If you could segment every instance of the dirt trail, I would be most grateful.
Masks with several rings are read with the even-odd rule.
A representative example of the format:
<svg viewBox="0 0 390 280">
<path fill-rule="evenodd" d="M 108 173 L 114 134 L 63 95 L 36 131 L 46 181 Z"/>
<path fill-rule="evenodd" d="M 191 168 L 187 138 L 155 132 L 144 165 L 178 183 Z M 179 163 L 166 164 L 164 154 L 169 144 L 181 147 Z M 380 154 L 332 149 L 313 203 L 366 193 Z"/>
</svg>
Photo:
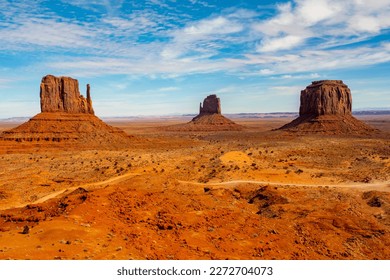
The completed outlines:
<svg viewBox="0 0 390 280">
<path fill-rule="evenodd" d="M 0 210 L 6 210 L 8 209 L 24 207 L 28 205 L 32 205 L 42 203 L 48 200 L 56 197 L 62 195 L 69 193 L 79 188 L 84 188 L 87 190 L 92 190 L 99 186 L 108 185 L 112 185 L 126 180 L 130 178 L 141 174 L 137 173 L 128 173 L 123 175 L 110 178 L 106 180 L 97 182 L 80 185 L 51 193 L 33 202 L 20 204 L 5 208 L 1 209 Z M 214 182 L 202 183 L 190 181 L 184 181 L 178 180 L 178 182 L 184 184 L 188 184 L 200 186 L 225 186 L 227 187 L 233 185 L 246 183 L 264 185 L 275 186 L 306 187 L 317 187 L 321 185 L 307 184 L 294 184 L 274 182 L 261 181 L 253 180 L 236 180 L 221 182 Z M 386 182 L 381 182 L 366 184 L 339 184 L 333 185 L 325 184 L 325 186 L 332 188 L 346 188 L 355 189 L 363 191 L 371 191 L 373 190 L 386 192 L 390 192 L 390 181 L 384 181 Z"/>
<path fill-rule="evenodd" d="M 208 186 L 226 186 L 245 183 L 264 185 L 275 186 L 280 186 L 303 187 L 317 187 L 321 185 L 315 184 L 303 184 L 271 182 L 266 181 L 248 180 L 236 180 L 221 182 L 214 182 L 202 183 L 190 181 L 184 181 L 178 180 L 179 183 L 189 184 L 203 186 L 207 185 Z M 348 188 L 359 189 L 363 191 L 369 191 L 374 190 L 379 191 L 390 192 L 390 181 L 384 181 L 386 182 L 381 182 L 365 184 L 362 183 L 358 184 L 338 184 L 334 185 L 324 184 L 324 186 L 335 188 Z"/>
<path fill-rule="evenodd" d="M 97 182 L 80 185 L 51 193 L 33 202 L 20 204 L 18 205 L 14 205 L 11 207 L 4 208 L 0 210 L 6 210 L 8 209 L 24 207 L 28 205 L 32 205 L 42 203 L 48 200 L 64 194 L 69 193 L 79 188 L 83 188 L 87 190 L 92 190 L 99 186 L 116 184 L 117 183 L 124 181 L 131 177 L 133 177 L 139 175 L 139 173 L 126 173 L 126 174 L 118 176 L 113 177 L 106 180 Z"/>
</svg>

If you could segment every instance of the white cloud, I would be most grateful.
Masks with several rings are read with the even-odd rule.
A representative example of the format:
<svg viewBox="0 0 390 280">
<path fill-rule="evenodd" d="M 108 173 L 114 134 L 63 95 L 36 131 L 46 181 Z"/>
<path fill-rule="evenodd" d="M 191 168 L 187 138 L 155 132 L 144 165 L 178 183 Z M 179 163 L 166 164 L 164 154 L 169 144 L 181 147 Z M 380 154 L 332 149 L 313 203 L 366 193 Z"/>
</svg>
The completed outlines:
<svg viewBox="0 0 390 280">
<path fill-rule="evenodd" d="M 243 25 L 236 21 L 222 16 L 204 19 L 198 21 L 189 23 L 183 28 L 175 30 L 171 33 L 172 40 L 161 52 L 161 57 L 165 59 L 172 59 L 191 54 L 199 57 L 199 53 L 202 53 L 201 57 L 207 57 L 216 54 L 218 50 L 224 46 L 224 42 L 230 41 L 230 35 L 241 32 L 243 29 Z"/>
<path fill-rule="evenodd" d="M 264 69 L 262 69 L 258 72 L 262 75 L 271 75 L 275 73 L 276 72 L 270 69 L 266 68 Z"/>
<path fill-rule="evenodd" d="M 124 1 L 125 0 L 74 0 L 61 0 L 61 2 L 75 6 L 96 12 L 100 12 L 102 11 L 111 16 L 117 13 L 122 6 Z"/>
<path fill-rule="evenodd" d="M 268 89 L 268 91 L 270 94 L 282 96 L 285 95 L 291 95 L 295 96 L 301 91 L 302 87 L 300 86 L 273 86 Z"/>
<path fill-rule="evenodd" d="M 193 0 L 189 0 L 192 5 L 200 5 L 204 7 L 207 7 L 212 8 L 216 6 L 214 5 L 212 5 L 207 2 L 208 1 Z"/>
<path fill-rule="evenodd" d="M 76 48 L 92 46 L 90 38 L 91 34 L 85 29 L 77 24 L 61 22 L 51 19 L 33 19 L 20 23 L 14 23 L 9 25 L 8 28 L 4 28 L 0 30 L 0 40 L 5 43 L 18 47 L 19 46 L 24 47 L 30 45 L 35 45 L 47 47 L 53 47 Z M 0 49 L 5 47 L 4 43 Z"/>
<path fill-rule="evenodd" d="M 41 67 L 83 76 L 94 76 L 112 74 L 145 75 L 152 77 L 173 77 L 196 73 L 208 73 L 220 71 L 231 72 L 239 72 L 243 75 L 290 75 L 295 78 L 298 73 L 308 73 L 335 68 L 343 68 L 370 65 L 389 61 L 389 44 L 346 47 L 344 45 L 368 40 L 390 26 L 390 0 L 378 0 L 373 3 L 368 1 L 352 0 L 339 1 L 333 0 L 297 0 L 278 5 L 274 16 L 259 21 L 261 11 L 251 11 L 243 9 L 232 9 L 197 20 L 188 20 L 187 16 L 159 13 L 149 9 L 118 13 L 123 1 L 105 1 L 63 0 L 63 2 L 84 8 L 112 10 L 115 14 L 106 13 L 92 23 L 72 21 L 52 13 L 40 13 L 36 6 L 31 14 L 24 10 L 19 13 L 15 9 L 1 12 L 7 12 L 7 19 L 0 30 L 1 49 L 13 51 L 22 49 L 55 50 L 59 48 L 71 51 L 71 55 L 58 53 L 46 59 Z M 162 4 L 172 4 L 174 1 L 158 1 Z M 200 4 L 200 1 L 193 0 L 194 4 Z"/>
<path fill-rule="evenodd" d="M 304 40 L 304 38 L 302 37 L 297 36 L 293 35 L 289 35 L 284 37 L 278 38 L 265 39 L 257 49 L 257 51 L 262 52 L 269 52 L 283 50 L 290 49 L 301 44 Z"/>
<path fill-rule="evenodd" d="M 242 60 L 243 63 L 247 63 L 253 65 L 272 65 L 271 69 L 277 73 L 281 74 L 286 73 L 292 73 L 313 72 L 325 70 L 361 67 L 367 65 L 374 65 L 376 64 L 390 62 L 390 52 L 387 45 L 385 44 L 377 47 L 361 47 L 353 49 L 331 50 L 326 51 L 318 50 L 309 51 L 305 50 L 300 52 L 299 55 L 291 55 L 287 54 L 283 55 L 266 55 L 262 54 L 254 55 L 248 55 L 246 60 Z"/>
<path fill-rule="evenodd" d="M 336 1 L 334 0 L 295 0 L 294 5 L 290 2 L 278 5 L 278 9 L 275 16 L 251 25 L 254 31 L 259 33 L 261 44 L 257 51 L 264 52 L 294 49 L 299 46 L 305 47 L 305 42 L 312 38 L 320 39 L 317 49 L 324 45 L 324 47 L 329 46 L 328 41 L 339 42 L 339 45 L 352 41 L 360 41 L 376 35 L 381 31 L 390 27 L 390 0 L 367 1 L 355 0 Z"/>
<path fill-rule="evenodd" d="M 235 33 L 242 30 L 242 26 L 236 23 L 231 21 L 224 17 L 221 16 L 216 18 L 204 20 L 196 23 L 197 24 L 192 24 L 186 27 L 182 30 L 178 32 L 178 36 L 183 35 L 189 35 L 187 39 L 191 38 L 191 40 L 196 40 L 192 38 L 194 35 L 197 39 L 199 37 L 201 38 L 208 35 L 223 34 Z"/>
<path fill-rule="evenodd" d="M 165 87 L 157 89 L 158 92 L 171 92 L 180 90 L 180 88 L 176 87 Z"/>
<path fill-rule="evenodd" d="M 297 9 L 295 15 L 294 14 L 295 19 L 301 19 L 304 25 L 312 26 L 314 24 L 318 23 L 327 19 L 333 18 L 342 11 L 343 7 L 339 2 L 341 1 L 317 0 L 313 0 L 309 1 L 305 0 L 297 0 Z"/>
</svg>

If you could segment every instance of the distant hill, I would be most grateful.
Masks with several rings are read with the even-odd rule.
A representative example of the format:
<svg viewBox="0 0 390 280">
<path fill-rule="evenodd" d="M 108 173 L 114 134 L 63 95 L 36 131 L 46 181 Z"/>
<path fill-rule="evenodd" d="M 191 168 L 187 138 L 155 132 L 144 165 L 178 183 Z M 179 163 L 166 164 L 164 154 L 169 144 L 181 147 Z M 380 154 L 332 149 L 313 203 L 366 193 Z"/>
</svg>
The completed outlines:
<svg viewBox="0 0 390 280">
<path fill-rule="evenodd" d="M 272 112 L 268 113 L 246 113 L 224 114 L 227 118 L 233 118 L 237 119 L 242 118 L 260 118 L 295 118 L 299 115 L 298 112 Z M 156 115 L 152 116 L 128 116 L 106 117 L 102 117 L 103 120 L 108 121 L 128 121 L 133 120 L 156 119 L 170 119 L 179 117 L 192 118 L 197 114 L 174 114 L 161 116 Z M 390 115 L 390 108 L 369 108 L 365 109 L 361 109 L 353 111 L 353 115 L 361 116 L 366 115 L 372 116 L 373 115 Z M 28 121 L 32 117 L 12 117 L 10 118 L 6 118 L 0 119 L 1 122 L 20 123 Z"/>
</svg>

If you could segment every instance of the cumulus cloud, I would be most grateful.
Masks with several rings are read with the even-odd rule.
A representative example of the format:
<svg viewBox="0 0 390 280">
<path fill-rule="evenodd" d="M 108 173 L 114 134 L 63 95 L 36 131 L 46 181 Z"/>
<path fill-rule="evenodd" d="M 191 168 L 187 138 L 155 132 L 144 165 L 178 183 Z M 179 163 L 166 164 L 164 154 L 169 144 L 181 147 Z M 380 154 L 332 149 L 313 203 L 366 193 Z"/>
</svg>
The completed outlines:
<svg viewBox="0 0 390 280">
<path fill-rule="evenodd" d="M 230 35 L 237 33 L 243 30 L 243 25 L 237 21 L 221 16 L 203 19 L 195 22 L 187 23 L 185 27 L 173 31 L 169 34 L 172 38 L 172 40 L 161 52 L 161 56 L 165 59 L 173 59 L 178 57 L 196 53 L 196 56 L 204 58 L 215 54 L 224 44 L 230 40 Z"/>
<path fill-rule="evenodd" d="M 131 10 L 131 12 L 119 12 L 124 2 L 104 1 L 62 0 L 63 3 L 90 10 L 98 9 L 113 12 L 94 18 L 93 22 L 72 20 L 45 11 L 39 4 L 33 5 L 30 11 L 22 7 L 22 2 L 7 9 L 0 4 L 1 12 L 5 19 L 0 30 L 1 49 L 10 51 L 21 50 L 67 50 L 46 59 L 41 66 L 56 70 L 62 69 L 81 76 L 110 74 L 143 75 L 169 77 L 199 73 L 208 73 L 221 71 L 266 76 L 282 74 L 290 75 L 301 72 L 316 72 L 333 68 L 354 67 L 389 62 L 389 43 L 378 44 L 368 41 L 383 33 L 390 27 L 390 0 L 363 1 L 359 0 L 294 0 L 277 5 L 273 15 L 262 16 L 261 8 L 250 10 L 239 8 L 232 8 L 196 19 L 180 14 L 164 13 L 151 9 Z M 146 1 L 156 6 L 173 4 L 173 1 Z M 202 1 L 192 0 L 193 5 L 202 5 Z M 70 56 L 66 56 L 67 51 L 72 52 Z"/>
<path fill-rule="evenodd" d="M 277 6 L 277 13 L 271 18 L 253 24 L 252 28 L 261 34 L 260 45 L 257 49 L 260 52 L 268 52 L 284 50 L 304 46 L 306 42 L 312 38 L 323 39 L 325 46 L 327 40 L 332 40 L 332 37 L 336 37 L 342 42 L 355 39 L 359 37 L 365 39 L 369 36 L 373 36 L 377 34 L 381 31 L 390 27 L 390 0 L 371 1 L 349 0 L 342 1 L 328 0 L 296 0 L 293 2 L 288 2 Z"/>
<path fill-rule="evenodd" d="M 264 39 L 262 43 L 257 49 L 260 52 L 266 52 L 283 50 L 290 49 L 301 44 L 304 40 L 304 38 L 299 36 L 293 35 L 286 35 L 288 36 L 274 38 L 270 38 Z"/>
<path fill-rule="evenodd" d="M 91 41 L 91 34 L 84 28 L 76 24 L 58 21 L 54 19 L 30 19 L 32 20 L 27 20 L 21 23 L 11 23 L 5 28 L 0 30 L 0 37 L 1 41 L 17 48 L 23 48 L 30 45 L 34 45 L 46 47 L 78 48 L 92 46 Z M 7 47 L 4 44 L 1 48 Z"/>
</svg>

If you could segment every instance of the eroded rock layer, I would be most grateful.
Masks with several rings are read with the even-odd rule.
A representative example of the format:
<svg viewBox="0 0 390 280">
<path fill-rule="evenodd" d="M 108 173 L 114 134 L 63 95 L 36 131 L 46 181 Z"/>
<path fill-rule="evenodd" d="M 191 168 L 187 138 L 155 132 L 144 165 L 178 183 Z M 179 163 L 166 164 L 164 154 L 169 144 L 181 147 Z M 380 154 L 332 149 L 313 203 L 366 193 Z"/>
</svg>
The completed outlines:
<svg viewBox="0 0 390 280">
<path fill-rule="evenodd" d="M 350 115 L 352 108 L 352 101 L 350 89 L 340 80 L 323 80 L 312 82 L 312 85 L 307 86 L 305 90 L 301 91 L 300 109 L 299 116 L 312 115 L 318 116 L 323 115 Z"/>
<path fill-rule="evenodd" d="M 203 102 L 203 107 L 201 103 L 198 117 L 199 116 L 201 115 L 212 114 L 221 114 L 221 108 L 220 99 L 215 95 L 210 95 L 206 97 Z"/>
<path fill-rule="evenodd" d="M 67 77 L 57 77 L 50 75 L 43 77 L 40 87 L 41 112 L 26 122 L 15 128 L 3 132 L 0 136 L 0 140 L 5 141 L 46 144 L 54 143 L 69 144 L 74 143 L 78 147 L 87 147 L 94 148 L 101 147 L 126 146 L 130 144 L 131 138 L 124 131 L 108 125 L 94 115 L 89 85 L 87 85 L 87 99 L 80 95 L 78 87 L 78 80 Z"/>
<path fill-rule="evenodd" d="M 94 111 L 92 107 L 92 102 L 90 94 L 90 87 L 91 86 L 87 85 L 87 98 L 86 98 L 80 94 L 79 89 L 78 80 L 68 77 L 57 77 L 50 75 L 46 75 L 48 76 L 43 77 L 40 86 L 40 96 L 41 112 L 57 112 L 94 114 Z"/>
<path fill-rule="evenodd" d="M 3 132 L 1 139 L 5 141 L 28 142 L 38 142 L 42 143 L 59 142 L 78 142 L 82 145 L 93 147 L 103 145 L 114 145 L 122 143 L 126 144 L 126 141 L 131 139 L 126 133 L 118 128 L 108 125 L 94 115 L 86 114 L 52 113 L 39 113 L 28 121 L 13 129 Z"/>
<path fill-rule="evenodd" d="M 201 102 L 200 107 L 199 114 L 190 121 L 190 122 L 183 124 L 166 127 L 167 130 L 178 131 L 238 131 L 243 129 L 244 127 L 235 123 L 221 114 L 221 106 L 220 99 L 215 95 L 209 95 L 204 99 L 203 104 Z"/>
<path fill-rule="evenodd" d="M 315 81 L 305 89 L 301 91 L 299 117 L 291 122 L 281 127 L 280 129 L 301 133 L 344 134 L 368 134 L 376 131 L 376 129 L 372 128 L 361 121 L 352 116 L 352 99 L 350 89 L 340 80 L 322 80 L 320 81 Z"/>
</svg>

